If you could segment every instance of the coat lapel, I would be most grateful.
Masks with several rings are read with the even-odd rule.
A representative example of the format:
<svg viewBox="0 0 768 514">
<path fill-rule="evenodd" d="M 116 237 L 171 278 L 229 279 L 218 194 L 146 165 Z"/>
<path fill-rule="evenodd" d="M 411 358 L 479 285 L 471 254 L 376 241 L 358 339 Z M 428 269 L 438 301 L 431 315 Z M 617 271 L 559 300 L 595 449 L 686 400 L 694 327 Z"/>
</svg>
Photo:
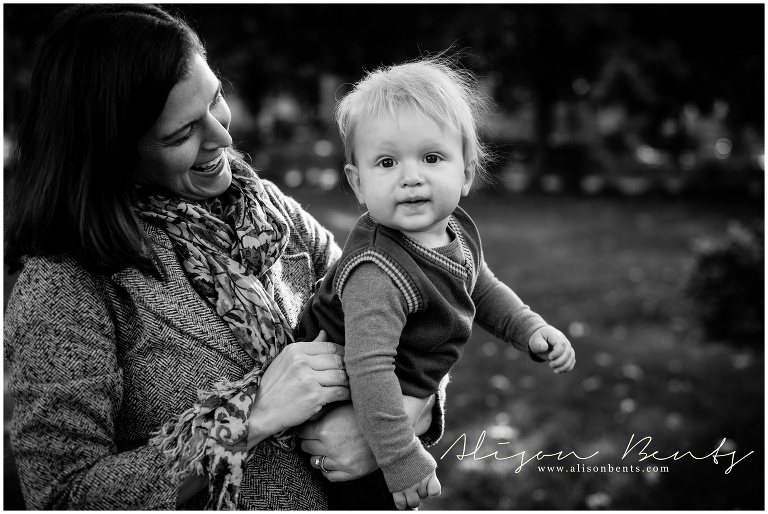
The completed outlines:
<svg viewBox="0 0 768 514">
<path fill-rule="evenodd" d="M 140 317 L 146 321 L 144 330 L 150 332 L 170 329 L 179 333 L 192 344 L 202 344 L 232 360 L 245 371 L 252 370 L 254 363 L 250 356 L 242 349 L 231 330 L 214 310 L 194 289 L 189 282 L 167 235 L 161 230 L 151 225 L 142 223 L 147 234 L 153 242 L 156 253 L 167 269 L 167 276 L 165 280 L 143 274 L 134 268 L 129 268 L 113 275 L 112 281 L 127 292 L 136 307 L 145 313 Z"/>
</svg>

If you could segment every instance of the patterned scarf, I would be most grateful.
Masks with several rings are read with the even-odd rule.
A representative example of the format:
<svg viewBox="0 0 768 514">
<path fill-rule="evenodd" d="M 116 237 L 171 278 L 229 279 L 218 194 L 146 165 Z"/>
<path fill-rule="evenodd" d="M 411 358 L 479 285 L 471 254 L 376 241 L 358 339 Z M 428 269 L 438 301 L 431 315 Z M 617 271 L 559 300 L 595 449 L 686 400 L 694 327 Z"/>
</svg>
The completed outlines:
<svg viewBox="0 0 768 514">
<path fill-rule="evenodd" d="M 247 456 L 248 420 L 264 370 L 285 346 L 293 341 L 290 325 L 275 302 L 273 286 L 269 271 L 287 245 L 289 234 L 288 226 L 280 214 L 271 204 L 260 182 L 234 170 L 232 184 L 222 196 L 199 202 L 159 195 L 139 196 L 138 216 L 165 229 L 173 242 L 188 277 L 196 291 L 211 304 L 232 330 L 239 344 L 254 359 L 254 369 L 237 382 L 223 380 L 214 384 L 212 391 L 198 392 L 199 402 L 182 414 L 177 421 L 168 423 L 155 435 L 153 442 L 161 448 L 170 464 L 172 474 L 180 481 L 191 474 L 208 473 L 210 498 L 206 509 L 235 509 Z M 271 437 L 270 442 L 291 451 L 296 443 L 290 432 L 282 432 Z"/>
</svg>

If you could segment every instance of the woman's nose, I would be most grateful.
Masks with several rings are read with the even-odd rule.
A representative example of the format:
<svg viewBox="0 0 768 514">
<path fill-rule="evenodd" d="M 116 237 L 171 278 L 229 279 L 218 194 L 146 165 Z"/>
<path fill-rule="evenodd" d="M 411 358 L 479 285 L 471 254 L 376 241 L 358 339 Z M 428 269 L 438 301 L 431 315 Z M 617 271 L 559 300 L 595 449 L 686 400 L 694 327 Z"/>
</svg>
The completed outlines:
<svg viewBox="0 0 768 514">
<path fill-rule="evenodd" d="M 221 113 L 218 115 L 209 114 L 208 126 L 205 140 L 202 147 L 206 150 L 215 150 L 224 147 L 228 147 L 232 145 L 232 139 L 229 133 L 229 126 L 231 119 L 230 110 L 227 108 L 225 113 Z"/>
</svg>

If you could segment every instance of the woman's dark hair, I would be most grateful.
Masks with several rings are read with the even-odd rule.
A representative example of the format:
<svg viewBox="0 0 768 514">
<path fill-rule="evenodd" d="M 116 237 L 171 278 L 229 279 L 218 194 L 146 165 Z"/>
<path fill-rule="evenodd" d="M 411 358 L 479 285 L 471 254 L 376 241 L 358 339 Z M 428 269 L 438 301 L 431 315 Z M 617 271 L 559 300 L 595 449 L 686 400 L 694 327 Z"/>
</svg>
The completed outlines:
<svg viewBox="0 0 768 514">
<path fill-rule="evenodd" d="M 52 23 L 36 61 L 20 126 L 6 203 L 6 262 L 12 272 L 21 266 L 20 257 L 69 253 L 91 272 L 109 274 L 131 266 L 146 270 L 154 268 L 154 254 L 132 208 L 139 140 L 160 115 L 171 89 L 183 78 L 194 55 L 205 55 L 204 47 L 195 32 L 183 21 L 152 5 L 87 4 L 72 7 L 59 14 Z"/>
</svg>

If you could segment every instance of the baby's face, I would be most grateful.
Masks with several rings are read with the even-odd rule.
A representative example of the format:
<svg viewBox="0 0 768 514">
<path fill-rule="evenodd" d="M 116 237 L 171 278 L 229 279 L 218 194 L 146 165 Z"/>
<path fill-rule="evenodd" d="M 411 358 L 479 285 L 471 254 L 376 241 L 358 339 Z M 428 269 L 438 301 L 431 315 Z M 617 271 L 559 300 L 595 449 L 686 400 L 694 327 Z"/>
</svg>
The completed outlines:
<svg viewBox="0 0 768 514">
<path fill-rule="evenodd" d="M 387 115 L 361 122 L 357 127 L 354 138 L 355 165 L 347 165 L 345 171 L 359 201 L 365 205 L 374 219 L 381 224 L 401 231 L 428 248 L 447 244 L 447 228 L 448 218 L 458 205 L 460 198 L 468 194 L 474 174 L 464 165 L 462 136 L 427 116 L 403 111 L 394 117 Z"/>
</svg>

